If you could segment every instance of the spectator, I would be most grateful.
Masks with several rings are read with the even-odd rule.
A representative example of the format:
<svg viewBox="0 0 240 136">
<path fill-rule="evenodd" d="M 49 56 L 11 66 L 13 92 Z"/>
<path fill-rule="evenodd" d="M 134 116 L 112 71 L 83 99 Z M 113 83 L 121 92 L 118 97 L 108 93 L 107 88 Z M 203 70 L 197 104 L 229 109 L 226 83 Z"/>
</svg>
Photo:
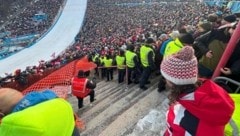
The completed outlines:
<svg viewBox="0 0 240 136">
<path fill-rule="evenodd" d="M 16 80 L 19 85 L 24 86 L 28 84 L 27 75 L 24 71 L 24 73 L 20 71 L 22 70 L 18 69 L 15 71 L 15 73 L 14 78 L 15 76 L 15 82 Z"/>
<path fill-rule="evenodd" d="M 177 37 L 176 40 L 169 42 L 166 46 L 165 52 L 164 53 L 164 57 L 166 57 L 173 54 L 177 52 L 182 48 L 187 45 L 192 45 L 194 41 L 194 39 L 192 35 L 193 34 L 187 33 L 181 33 L 178 39 Z"/>
<path fill-rule="evenodd" d="M 212 26 L 210 22 L 204 21 L 206 22 L 199 22 L 199 24 L 197 26 L 197 30 L 195 34 L 195 40 L 193 45 L 194 51 L 195 49 L 195 54 L 198 60 L 203 56 L 203 53 L 201 51 L 204 49 L 201 49 L 202 46 L 198 44 L 201 44 L 201 42 L 199 42 L 199 39 L 203 39 L 201 38 L 207 35 L 208 35 L 209 31 L 213 30 L 212 29 Z"/>
<path fill-rule="evenodd" d="M 225 16 L 222 20 L 221 25 L 223 25 L 235 22 L 237 18 L 236 17 L 233 13 L 232 15 Z"/>
<path fill-rule="evenodd" d="M 160 50 L 161 55 L 165 55 L 164 54 L 167 44 L 171 41 L 177 40 L 175 39 L 178 38 L 180 34 L 179 33 L 178 31 L 172 31 L 169 35 L 169 36 L 168 40 L 165 40 L 162 44 Z"/>
<path fill-rule="evenodd" d="M 112 55 L 107 54 L 106 57 L 107 58 L 103 60 L 103 66 L 107 69 L 105 69 L 107 81 L 113 80 L 113 70 L 114 70 L 112 66 L 113 66 L 114 63 Z"/>
<path fill-rule="evenodd" d="M 138 83 L 139 83 L 138 79 L 139 69 L 140 65 L 139 67 L 139 60 L 137 55 L 134 51 L 134 45 L 131 44 L 130 46 L 129 44 L 125 53 L 126 60 L 127 70 L 127 75 L 128 75 L 127 79 L 127 83 L 130 84 L 133 82 L 137 84 Z"/>
<path fill-rule="evenodd" d="M 194 49 L 189 46 L 185 46 L 177 53 L 163 60 L 161 66 L 161 73 L 165 78 L 167 83 L 167 87 L 170 89 L 170 93 L 168 97 L 170 101 L 170 106 L 167 113 L 167 121 L 168 127 L 164 135 L 166 136 L 175 135 L 186 135 L 209 136 L 216 135 L 220 136 L 224 136 L 224 127 L 229 121 L 233 113 L 234 109 L 234 102 L 226 91 L 211 80 L 207 80 L 198 85 L 197 83 L 198 77 L 198 63 L 196 58 L 194 55 Z"/>
<path fill-rule="evenodd" d="M 214 14 L 209 14 L 207 18 L 207 22 L 208 20 L 211 24 L 213 29 L 215 29 L 221 26 L 221 19 L 217 14 L 213 13 Z"/>
<path fill-rule="evenodd" d="M 220 29 L 213 29 L 209 32 L 205 34 L 197 39 L 196 40 L 197 44 L 195 45 L 202 51 L 200 51 L 201 53 L 199 54 L 203 54 L 201 58 L 200 56 L 199 63 L 199 76 L 208 78 L 211 77 L 227 45 L 231 37 L 228 31 L 229 27 L 230 26 L 225 25 L 224 26 L 219 28 Z"/>
<path fill-rule="evenodd" d="M 224 67 L 220 69 L 221 71 L 223 76 L 226 76 L 234 80 L 239 81 L 240 81 L 240 56 L 239 58 L 240 50 L 240 41 L 239 41 L 236 46 L 231 55 L 225 67 Z M 238 23 L 233 23 L 233 25 L 231 28 L 230 26 L 229 33 L 232 35 L 235 30 Z"/>
<path fill-rule="evenodd" d="M 142 45 L 140 49 L 140 57 L 142 68 L 143 69 L 142 72 L 140 80 L 139 85 L 142 90 L 146 90 L 148 89 L 145 85 L 150 83 L 149 78 L 151 74 L 151 71 L 155 70 L 156 67 L 154 61 L 155 52 L 152 47 L 155 42 L 152 38 L 148 38 L 145 44 Z"/>
<path fill-rule="evenodd" d="M 62 99 L 57 97 L 55 93 L 49 90 L 46 90 L 42 92 L 31 92 L 24 96 L 21 92 L 10 88 L 2 88 L 0 91 L 0 115 L 1 115 L 0 134 L 2 136 L 16 135 L 33 136 L 57 136 L 64 135 L 69 136 L 73 135 L 74 136 L 80 135 L 75 127 L 74 118 L 74 114 L 71 105 L 66 101 Z"/>
<path fill-rule="evenodd" d="M 125 52 L 124 51 L 120 49 L 119 52 L 119 53 L 116 57 L 116 61 L 118 72 L 118 83 L 122 83 L 124 80 L 125 75 L 126 71 L 126 65 L 125 67 L 126 63 Z"/>
<path fill-rule="evenodd" d="M 95 93 L 94 89 L 96 86 L 96 82 L 93 80 L 88 79 L 85 74 L 84 71 L 80 70 L 79 71 L 77 77 L 74 77 L 72 80 L 72 94 L 77 97 L 78 101 L 78 107 L 79 109 L 83 107 L 83 99 L 87 96 L 89 95 L 90 97 L 90 101 L 91 103 L 94 102 Z"/>
</svg>

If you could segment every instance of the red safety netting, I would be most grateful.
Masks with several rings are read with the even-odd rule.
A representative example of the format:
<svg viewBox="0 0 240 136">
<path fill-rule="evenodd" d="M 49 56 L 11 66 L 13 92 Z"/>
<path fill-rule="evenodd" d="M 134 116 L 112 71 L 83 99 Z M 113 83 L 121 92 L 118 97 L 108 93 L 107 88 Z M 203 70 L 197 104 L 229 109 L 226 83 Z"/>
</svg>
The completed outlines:
<svg viewBox="0 0 240 136">
<path fill-rule="evenodd" d="M 50 89 L 57 93 L 58 96 L 66 99 L 68 93 L 70 88 L 69 87 L 70 83 L 71 85 L 71 80 L 74 75 L 75 75 L 76 71 L 75 67 L 77 60 L 76 60 L 55 71 L 46 77 L 42 79 L 36 83 L 27 88 L 23 91 L 23 94 L 30 93 L 28 92 L 35 91 L 41 91 L 46 89 Z"/>
</svg>

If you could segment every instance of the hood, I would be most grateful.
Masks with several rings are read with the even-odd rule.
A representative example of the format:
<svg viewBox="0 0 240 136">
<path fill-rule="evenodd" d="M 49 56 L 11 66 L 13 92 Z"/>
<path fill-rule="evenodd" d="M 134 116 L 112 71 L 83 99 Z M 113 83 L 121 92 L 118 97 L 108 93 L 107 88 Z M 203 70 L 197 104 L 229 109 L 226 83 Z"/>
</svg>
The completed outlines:
<svg viewBox="0 0 240 136">
<path fill-rule="evenodd" d="M 193 93 L 193 95 L 189 94 L 185 96 L 182 97 L 179 101 L 186 109 L 194 115 L 201 120 L 202 120 L 214 125 L 224 125 L 228 122 L 232 115 L 234 110 L 234 102 L 226 91 L 211 80 L 207 80 L 198 88 Z M 189 96 L 194 96 L 190 99 L 189 100 Z"/>
</svg>

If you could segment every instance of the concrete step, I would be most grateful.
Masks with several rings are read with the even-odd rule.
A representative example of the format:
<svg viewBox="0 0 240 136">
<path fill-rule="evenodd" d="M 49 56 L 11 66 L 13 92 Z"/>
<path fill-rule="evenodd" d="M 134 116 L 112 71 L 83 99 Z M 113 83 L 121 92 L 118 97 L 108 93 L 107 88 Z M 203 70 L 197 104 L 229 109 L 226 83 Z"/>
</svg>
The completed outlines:
<svg viewBox="0 0 240 136">
<path fill-rule="evenodd" d="M 139 84 L 132 84 L 127 86 L 126 83 L 118 84 L 116 80 L 108 81 L 109 82 L 103 81 L 98 82 L 97 86 L 95 90 L 95 96 L 96 100 L 93 102 L 93 106 L 90 106 L 89 98 L 84 98 L 84 107 L 80 109 L 77 108 L 77 99 L 73 96 L 68 99 L 73 106 L 74 110 L 85 123 L 86 129 L 81 132 L 81 136 L 119 136 L 128 134 L 132 133 L 132 131 L 138 120 L 142 118 L 147 114 L 148 114 L 151 109 L 155 108 L 163 102 L 166 97 L 166 93 L 164 92 L 161 93 L 157 92 L 157 87 L 159 76 L 157 77 L 151 77 L 151 84 L 147 85 L 149 87 L 148 90 L 144 91 L 139 88 Z"/>
</svg>

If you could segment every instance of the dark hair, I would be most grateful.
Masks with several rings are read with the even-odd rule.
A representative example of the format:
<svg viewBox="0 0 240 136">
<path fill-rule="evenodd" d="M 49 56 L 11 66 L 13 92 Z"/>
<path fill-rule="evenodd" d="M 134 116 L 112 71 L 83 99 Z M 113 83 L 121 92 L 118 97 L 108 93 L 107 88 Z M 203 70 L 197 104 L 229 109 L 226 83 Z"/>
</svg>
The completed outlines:
<svg viewBox="0 0 240 136">
<path fill-rule="evenodd" d="M 124 56 L 125 53 L 123 49 L 122 51 L 120 48 L 119 53 L 119 55 L 122 56 Z"/>
<path fill-rule="evenodd" d="M 83 70 L 79 70 L 78 72 L 78 76 L 79 78 L 84 77 L 85 77 L 85 72 Z"/>
<path fill-rule="evenodd" d="M 148 39 L 147 37 L 146 43 L 148 44 L 155 43 L 154 39 L 150 37 Z"/>
<path fill-rule="evenodd" d="M 127 50 L 132 51 L 134 51 L 134 46 L 135 45 L 131 44 L 127 46 Z"/>
<path fill-rule="evenodd" d="M 172 86 L 173 87 L 168 88 L 170 89 L 170 92 L 168 96 L 169 101 L 169 105 L 170 105 L 177 101 L 178 100 L 179 100 L 180 95 L 190 93 L 195 91 L 198 86 L 198 83 L 194 84 L 180 85 L 175 85 L 175 84 L 171 82 Z"/>
<path fill-rule="evenodd" d="M 194 42 L 194 36 L 193 38 L 192 34 L 188 33 L 181 33 L 179 37 L 179 41 L 184 44 L 193 44 Z"/>
</svg>

